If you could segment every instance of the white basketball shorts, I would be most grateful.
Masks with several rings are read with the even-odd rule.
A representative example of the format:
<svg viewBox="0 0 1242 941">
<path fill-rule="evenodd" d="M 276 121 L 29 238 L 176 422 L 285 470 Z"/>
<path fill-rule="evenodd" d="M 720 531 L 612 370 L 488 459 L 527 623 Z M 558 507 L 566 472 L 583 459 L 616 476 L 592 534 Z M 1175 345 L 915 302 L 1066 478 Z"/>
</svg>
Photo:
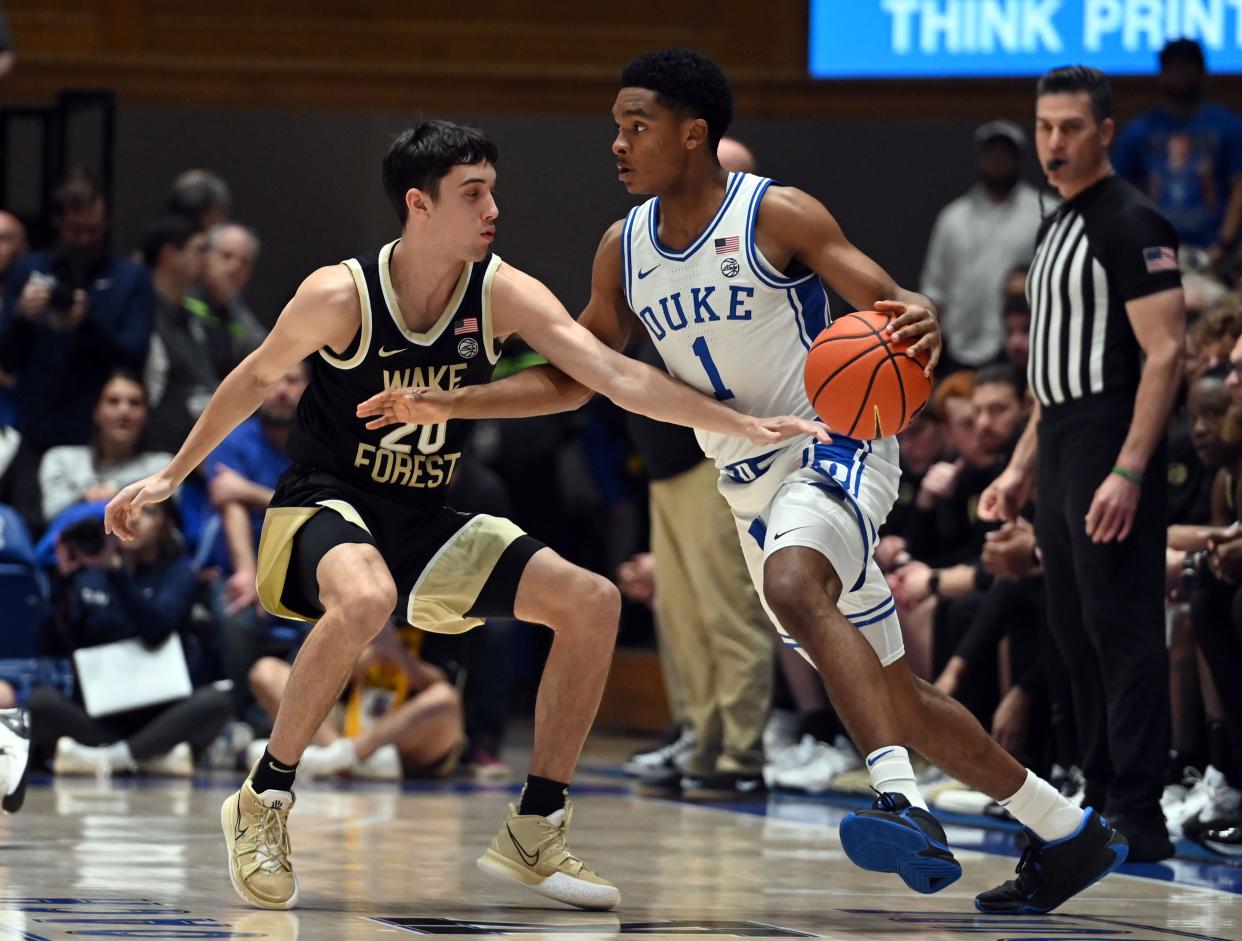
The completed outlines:
<svg viewBox="0 0 1242 941">
<path fill-rule="evenodd" d="M 782 449 L 722 468 L 718 486 L 732 509 L 752 581 L 762 600 L 764 561 L 777 550 L 793 546 L 811 548 L 827 558 L 844 586 L 837 607 L 869 642 L 885 667 L 903 656 L 904 647 L 894 599 L 873 557 L 879 529 L 896 500 L 900 478 L 897 441 L 891 437 L 865 442 L 837 435 L 828 445 L 804 438 Z M 765 605 L 784 642 L 810 660 L 804 650 L 782 629 L 765 600 Z"/>
</svg>

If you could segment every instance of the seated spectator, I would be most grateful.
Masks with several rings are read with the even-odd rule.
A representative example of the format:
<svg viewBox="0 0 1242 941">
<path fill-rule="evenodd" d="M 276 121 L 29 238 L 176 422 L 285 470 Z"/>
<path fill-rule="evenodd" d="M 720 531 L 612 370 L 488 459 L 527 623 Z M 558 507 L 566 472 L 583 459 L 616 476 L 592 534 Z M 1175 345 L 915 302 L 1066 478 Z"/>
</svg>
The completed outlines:
<svg viewBox="0 0 1242 941">
<path fill-rule="evenodd" d="M 259 241 L 253 230 L 236 223 L 223 223 L 213 227 L 208 233 L 208 247 L 202 285 L 194 290 L 187 302 L 206 325 L 209 351 L 217 375 L 226 376 L 259 344 L 267 333 L 245 302 L 242 293 L 251 279 L 260 248 Z"/>
<path fill-rule="evenodd" d="M 299 775 L 311 778 L 347 774 L 366 778 L 439 777 L 454 770 L 465 740 L 460 696 L 441 670 L 419 659 L 390 625 L 364 652 L 356 665 L 344 721 L 340 726 L 327 719 L 320 727 L 298 763 Z M 283 660 L 267 657 L 256 662 L 250 672 L 250 687 L 266 711 L 275 718 L 292 668 Z M 260 739 L 251 745 L 257 761 L 267 743 Z M 382 698 L 378 715 L 372 715 L 367 703 Z M 408 629 L 402 633 L 418 636 L 418 632 Z"/>
<path fill-rule="evenodd" d="M 187 301 L 188 293 L 201 279 L 205 264 L 206 238 L 186 217 L 170 215 L 158 218 L 149 225 L 142 244 L 144 260 L 150 270 L 156 294 L 155 326 L 144 374 L 151 404 L 150 442 L 152 447 L 172 452 L 178 449 L 206 406 L 220 379 L 208 354 L 208 324 Z"/>
<path fill-rule="evenodd" d="M 58 613 L 47 626 L 40 644 L 43 656 L 68 657 L 81 648 L 136 638 L 151 649 L 162 644 L 174 633 L 190 630 L 191 610 L 202 593 L 199 579 L 184 556 L 168 503 L 147 505 L 135 524 L 135 538 L 121 546 L 103 534 L 101 521 L 88 520 L 62 533 L 57 544 L 57 568 L 64 581 Z M 193 771 L 192 753 L 206 749 L 230 717 L 229 694 L 204 686 L 185 699 L 97 718 L 88 715 L 80 698 L 73 700 L 50 688 L 37 688 L 30 697 L 34 741 L 58 774 L 106 774 L 136 770 L 188 777 Z"/>
<path fill-rule="evenodd" d="M 57 444 L 85 444 L 91 435 L 91 410 L 107 377 L 118 367 L 141 370 L 146 358 L 153 322 L 154 300 L 150 277 L 142 267 L 109 254 L 106 249 L 108 211 L 99 182 L 78 172 L 55 190 L 53 220 L 59 239 L 52 252 L 32 253 L 16 261 L 9 274 L 0 317 L 0 369 L 15 377 L 16 426 L 38 454 Z"/>
<path fill-rule="evenodd" d="M 170 454 L 147 449 L 144 436 L 149 414 L 144 384 L 133 372 L 118 368 L 111 374 L 99 394 L 92 417 L 95 428 L 93 440 L 89 445 L 64 446 L 53 448 L 44 455 L 39 467 L 39 482 L 42 492 L 43 517 L 49 522 L 65 509 L 81 501 L 91 502 L 111 499 L 120 489 L 157 471 L 172 458 Z"/>
<path fill-rule="evenodd" d="M 1002 344 L 1003 359 L 1022 374 L 1026 373 L 1029 356 L 1031 312 L 1025 291 L 1026 267 L 1021 266 L 1014 269 L 1006 283 L 1002 301 L 1002 317 L 1003 321 Z"/>
<path fill-rule="evenodd" d="M 206 232 L 230 219 L 232 201 L 231 192 L 227 182 L 210 170 L 195 168 L 183 172 L 174 181 L 166 206 L 167 212 L 185 217 L 191 221 L 197 231 Z"/>
</svg>

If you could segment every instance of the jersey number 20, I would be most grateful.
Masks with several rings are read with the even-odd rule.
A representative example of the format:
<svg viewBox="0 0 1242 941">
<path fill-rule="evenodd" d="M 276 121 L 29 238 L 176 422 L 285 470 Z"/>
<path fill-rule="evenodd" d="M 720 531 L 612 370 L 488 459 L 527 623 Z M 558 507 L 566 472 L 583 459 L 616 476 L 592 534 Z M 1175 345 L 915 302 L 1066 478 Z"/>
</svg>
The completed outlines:
<svg viewBox="0 0 1242 941">
<path fill-rule="evenodd" d="M 411 449 L 410 445 L 401 441 L 418 429 L 420 432 L 417 444 L 418 451 L 423 454 L 437 453 L 445 445 L 447 423 L 438 423 L 425 425 L 403 424 L 397 427 L 383 437 L 380 442 L 380 447 L 391 451 L 408 453 Z"/>
</svg>

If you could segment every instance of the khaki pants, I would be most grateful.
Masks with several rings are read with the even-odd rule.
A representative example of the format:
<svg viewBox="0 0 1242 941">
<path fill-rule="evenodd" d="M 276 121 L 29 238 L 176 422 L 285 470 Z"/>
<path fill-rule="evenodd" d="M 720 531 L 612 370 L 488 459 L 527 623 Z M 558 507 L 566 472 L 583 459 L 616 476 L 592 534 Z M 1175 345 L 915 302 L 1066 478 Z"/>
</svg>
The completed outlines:
<svg viewBox="0 0 1242 941">
<path fill-rule="evenodd" d="M 696 735 L 697 747 L 690 771 L 753 771 L 763 766 L 762 735 L 771 700 L 774 663 L 773 635 L 749 577 L 732 515 L 716 487 L 718 473 L 710 461 L 704 461 L 686 473 L 650 484 L 651 542 L 657 572 L 655 606 L 663 662 L 671 674 L 673 708 L 689 722 Z"/>
</svg>

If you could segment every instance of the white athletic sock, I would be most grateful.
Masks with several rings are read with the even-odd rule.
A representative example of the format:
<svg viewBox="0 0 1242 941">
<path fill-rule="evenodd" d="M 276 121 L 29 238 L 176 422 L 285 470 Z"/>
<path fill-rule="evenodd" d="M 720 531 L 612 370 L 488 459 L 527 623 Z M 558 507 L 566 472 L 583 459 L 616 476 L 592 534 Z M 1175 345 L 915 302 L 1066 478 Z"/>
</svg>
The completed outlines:
<svg viewBox="0 0 1242 941">
<path fill-rule="evenodd" d="M 1027 769 L 1026 779 L 1021 788 L 1012 796 L 999 802 L 1010 814 L 1044 841 L 1058 840 L 1073 834 L 1081 825 L 1085 811 L 1075 805 L 1062 795 L 1050 784 Z"/>
<path fill-rule="evenodd" d="M 927 806 L 919 791 L 907 750 L 899 746 L 885 746 L 874 751 L 868 755 L 866 761 L 872 786 L 879 793 L 896 793 L 905 796 L 912 807 L 916 807 L 926 810 Z"/>
</svg>

